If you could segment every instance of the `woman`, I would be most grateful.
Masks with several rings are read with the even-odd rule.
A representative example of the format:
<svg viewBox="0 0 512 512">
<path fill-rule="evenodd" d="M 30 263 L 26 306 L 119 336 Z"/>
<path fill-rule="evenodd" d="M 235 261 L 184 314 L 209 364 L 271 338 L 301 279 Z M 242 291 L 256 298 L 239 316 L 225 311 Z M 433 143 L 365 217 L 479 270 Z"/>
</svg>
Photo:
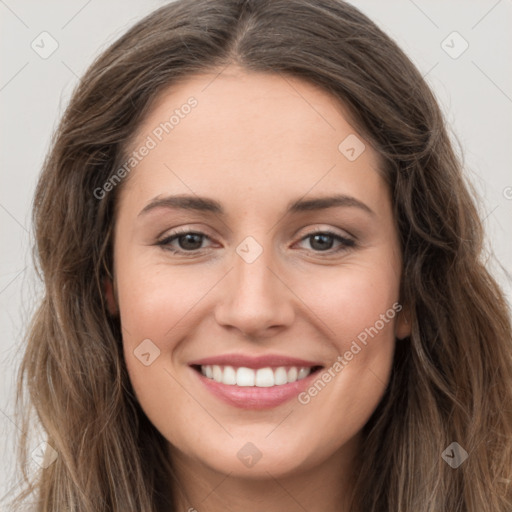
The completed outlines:
<svg viewBox="0 0 512 512">
<path fill-rule="evenodd" d="M 34 211 L 38 255 L 46 293 L 31 328 L 17 388 L 21 398 L 26 378 L 29 396 L 48 437 L 39 480 L 28 483 L 26 494 L 34 493 L 37 511 L 305 510 L 312 511 L 510 511 L 512 504 L 512 337 L 508 307 L 501 291 L 482 263 L 482 229 L 469 188 L 449 141 L 440 109 L 421 75 L 396 44 L 357 9 L 339 0 L 180 0 L 160 8 L 132 28 L 93 63 L 76 90 L 59 127 L 36 192 Z M 20 461 L 26 460 L 28 447 L 21 438 Z"/>
</svg>

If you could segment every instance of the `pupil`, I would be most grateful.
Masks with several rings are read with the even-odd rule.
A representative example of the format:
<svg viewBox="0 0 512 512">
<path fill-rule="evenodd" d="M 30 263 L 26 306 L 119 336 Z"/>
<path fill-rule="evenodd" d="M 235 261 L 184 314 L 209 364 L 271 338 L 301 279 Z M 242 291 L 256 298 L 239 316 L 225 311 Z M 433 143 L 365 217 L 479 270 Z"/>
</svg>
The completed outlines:
<svg viewBox="0 0 512 512">
<path fill-rule="evenodd" d="M 197 249 L 198 247 L 194 247 L 194 237 L 200 237 L 202 235 L 194 234 L 187 234 L 180 237 L 180 242 L 184 240 L 185 238 L 185 242 L 184 246 L 180 243 L 184 249 Z M 199 247 L 201 245 L 201 240 L 197 241 L 197 238 L 195 244 L 199 243 Z M 190 242 L 192 245 L 192 247 L 186 245 Z"/>
<path fill-rule="evenodd" d="M 326 242 L 328 246 L 327 249 L 330 249 L 332 245 L 332 240 L 331 235 L 323 234 L 317 234 L 312 236 L 314 241 L 312 245 L 314 248 L 314 242 L 318 241 L 316 240 L 321 240 L 319 249 L 326 249 L 325 245 L 321 245 L 325 243 L 327 238 L 331 243 Z"/>
</svg>

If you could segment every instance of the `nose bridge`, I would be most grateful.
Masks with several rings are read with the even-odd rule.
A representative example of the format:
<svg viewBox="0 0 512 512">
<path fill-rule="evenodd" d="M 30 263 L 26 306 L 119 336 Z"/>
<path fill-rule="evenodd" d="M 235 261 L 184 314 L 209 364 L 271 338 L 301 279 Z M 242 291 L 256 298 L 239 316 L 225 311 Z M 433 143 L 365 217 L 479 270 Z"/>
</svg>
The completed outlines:
<svg viewBox="0 0 512 512">
<path fill-rule="evenodd" d="M 262 231 L 257 234 L 247 236 L 236 246 L 233 264 L 234 268 L 233 278 L 234 292 L 239 300 L 243 300 L 248 305 L 262 307 L 266 304 L 270 307 L 276 292 L 276 278 L 269 268 L 275 267 L 275 256 L 271 236 L 267 233 Z"/>
<path fill-rule="evenodd" d="M 275 275 L 275 257 L 270 235 L 263 233 L 246 237 L 235 248 L 235 253 L 233 257 L 233 269 L 227 281 L 227 289 L 217 308 L 217 321 L 223 325 L 231 325 L 246 333 L 257 333 L 271 327 L 286 324 L 291 318 L 291 306 L 286 299 L 286 288 L 279 278 Z"/>
<path fill-rule="evenodd" d="M 273 251 L 271 244 L 270 237 L 266 237 L 264 241 L 262 235 L 257 235 L 261 243 L 253 236 L 248 236 L 239 243 L 235 250 L 236 254 L 234 261 L 234 278 L 236 282 L 236 288 L 243 294 L 251 293 L 256 297 L 261 294 L 266 295 L 269 291 L 270 283 L 275 277 L 269 269 L 272 265 L 272 260 L 274 260 Z"/>
</svg>

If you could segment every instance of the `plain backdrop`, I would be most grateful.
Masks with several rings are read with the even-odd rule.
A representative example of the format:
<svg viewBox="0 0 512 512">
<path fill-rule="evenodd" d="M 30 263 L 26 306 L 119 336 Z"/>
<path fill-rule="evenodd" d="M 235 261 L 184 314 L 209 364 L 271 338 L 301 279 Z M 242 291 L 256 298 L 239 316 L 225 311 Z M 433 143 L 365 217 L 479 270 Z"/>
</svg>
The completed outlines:
<svg viewBox="0 0 512 512">
<path fill-rule="evenodd" d="M 23 335 L 42 291 L 33 267 L 30 211 L 34 189 L 51 136 L 77 82 L 94 57 L 143 16 L 166 2 L 155 0 L 66 0 L 0 0 L 1 67 L 0 72 L 1 140 L 0 167 L 0 230 L 1 242 L 0 265 L 0 496 L 18 479 L 14 472 L 14 433 L 19 430 L 14 417 L 14 383 L 23 348 Z M 452 131 L 453 141 L 464 155 L 466 172 L 482 196 L 481 210 L 493 256 L 488 263 L 511 301 L 512 243 L 512 74 L 512 0 L 389 0 L 351 1 L 395 39 L 424 75 L 438 98 Z"/>
</svg>

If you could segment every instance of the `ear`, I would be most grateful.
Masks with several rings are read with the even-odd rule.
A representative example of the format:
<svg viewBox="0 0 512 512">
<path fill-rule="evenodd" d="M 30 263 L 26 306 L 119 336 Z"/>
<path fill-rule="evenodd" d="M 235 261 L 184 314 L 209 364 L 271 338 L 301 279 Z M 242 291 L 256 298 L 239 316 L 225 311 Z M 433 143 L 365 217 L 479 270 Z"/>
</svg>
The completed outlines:
<svg viewBox="0 0 512 512">
<path fill-rule="evenodd" d="M 411 322 L 409 309 L 407 307 L 403 307 L 399 312 L 395 324 L 395 337 L 399 339 L 403 339 L 411 335 Z"/>
<path fill-rule="evenodd" d="M 105 277 L 103 281 L 104 294 L 107 304 L 108 311 L 111 315 L 115 315 L 118 313 L 118 309 L 117 304 L 114 287 L 112 279 Z"/>
</svg>

